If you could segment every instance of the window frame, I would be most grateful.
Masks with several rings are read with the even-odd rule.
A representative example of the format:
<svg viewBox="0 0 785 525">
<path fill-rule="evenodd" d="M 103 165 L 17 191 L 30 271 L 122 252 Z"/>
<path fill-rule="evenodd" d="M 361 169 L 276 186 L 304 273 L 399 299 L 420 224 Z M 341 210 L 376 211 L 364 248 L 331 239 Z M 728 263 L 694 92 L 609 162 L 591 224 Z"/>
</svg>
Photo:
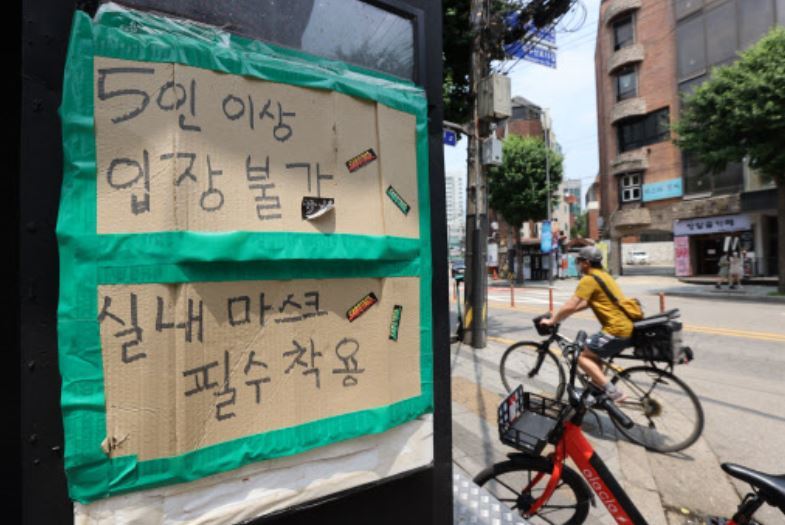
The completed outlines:
<svg viewBox="0 0 785 525">
<path fill-rule="evenodd" d="M 667 106 L 651 112 L 643 116 L 626 119 L 616 123 L 617 143 L 618 154 L 623 153 L 665 141 L 670 138 L 670 107 Z M 625 142 L 624 137 L 625 133 L 625 129 L 630 129 L 630 133 L 635 134 L 636 132 L 640 135 L 639 139 Z M 661 131 L 658 121 L 663 112 L 667 117 L 668 128 Z M 647 130 L 651 127 L 655 127 L 652 133 L 647 133 Z M 637 128 L 629 128 L 632 126 L 637 126 Z"/>
<path fill-rule="evenodd" d="M 635 171 L 625 172 L 618 175 L 618 187 L 619 205 L 642 202 L 644 171 L 638 170 Z M 630 197 L 625 199 L 625 193 L 630 191 Z M 636 189 L 637 191 L 637 196 L 633 196 Z M 629 183 L 625 185 L 625 183 L 629 178 Z M 637 179 L 634 183 L 633 181 L 633 177 Z"/>
<path fill-rule="evenodd" d="M 634 45 L 636 40 L 635 23 L 635 16 L 633 12 L 629 14 L 620 16 L 612 22 L 612 43 L 614 52 L 627 47 Z M 628 21 L 630 28 L 630 35 L 629 39 L 620 44 L 618 38 L 618 28 Z"/>
<path fill-rule="evenodd" d="M 637 67 L 634 65 L 630 65 L 621 68 L 614 73 L 616 88 L 616 102 L 618 102 L 632 98 L 638 97 L 638 80 Z M 621 77 L 626 75 L 632 75 L 633 81 L 633 86 L 631 92 L 622 93 L 620 83 Z"/>
</svg>

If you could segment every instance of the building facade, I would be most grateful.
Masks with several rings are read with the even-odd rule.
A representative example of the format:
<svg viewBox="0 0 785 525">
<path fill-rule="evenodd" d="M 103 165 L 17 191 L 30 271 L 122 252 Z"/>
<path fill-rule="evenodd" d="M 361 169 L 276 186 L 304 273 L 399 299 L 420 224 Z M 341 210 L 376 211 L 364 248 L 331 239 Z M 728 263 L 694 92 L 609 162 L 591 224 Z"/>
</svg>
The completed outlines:
<svg viewBox="0 0 785 525">
<path fill-rule="evenodd" d="M 776 228 L 775 189 L 742 163 L 729 165 L 723 174 L 706 174 L 694 158 L 684 154 L 673 143 L 670 126 L 679 119 L 682 98 L 711 76 L 711 68 L 728 64 L 778 23 L 785 24 L 785 0 L 606 0 L 602 1 L 595 56 L 600 164 L 600 209 L 604 236 L 612 241 L 611 269 L 621 270 L 621 242 L 673 242 L 676 275 L 715 274 L 728 237 L 736 238 L 749 257 L 747 272 L 756 275 L 772 275 L 776 270 Z"/>
</svg>

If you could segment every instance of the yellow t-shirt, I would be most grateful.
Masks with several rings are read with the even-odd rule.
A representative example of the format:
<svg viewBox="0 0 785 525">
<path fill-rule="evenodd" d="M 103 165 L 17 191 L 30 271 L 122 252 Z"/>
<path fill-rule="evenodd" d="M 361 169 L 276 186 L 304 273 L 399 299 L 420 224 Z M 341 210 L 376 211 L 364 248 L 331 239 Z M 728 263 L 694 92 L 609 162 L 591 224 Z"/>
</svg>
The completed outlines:
<svg viewBox="0 0 785 525">
<path fill-rule="evenodd" d="M 633 331 L 633 324 L 620 308 L 613 303 L 605 293 L 592 275 L 584 275 L 579 282 L 575 294 L 578 298 L 585 299 L 601 324 L 603 332 L 616 337 L 627 338 L 631 336 Z M 622 300 L 624 296 L 613 278 L 607 272 L 593 268 L 589 272 L 595 274 L 602 280 L 611 292 L 618 300 Z"/>
</svg>

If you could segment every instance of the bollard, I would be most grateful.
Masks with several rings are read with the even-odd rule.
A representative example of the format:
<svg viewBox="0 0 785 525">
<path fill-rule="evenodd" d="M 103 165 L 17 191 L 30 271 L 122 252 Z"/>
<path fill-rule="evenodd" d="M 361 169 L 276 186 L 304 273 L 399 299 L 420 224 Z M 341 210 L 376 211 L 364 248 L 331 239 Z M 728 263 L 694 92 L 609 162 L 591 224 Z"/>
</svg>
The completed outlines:
<svg viewBox="0 0 785 525">
<path fill-rule="evenodd" d="M 665 296 L 664 292 L 660 292 L 659 294 L 660 312 L 661 313 L 665 312 Z"/>
<path fill-rule="evenodd" d="M 515 286 L 514 288 L 514 283 L 511 279 L 510 284 L 510 303 L 511 307 L 515 307 L 515 298 L 514 294 Z"/>
<path fill-rule="evenodd" d="M 549 310 L 552 314 L 554 310 L 553 299 L 553 287 L 549 287 Z"/>
</svg>

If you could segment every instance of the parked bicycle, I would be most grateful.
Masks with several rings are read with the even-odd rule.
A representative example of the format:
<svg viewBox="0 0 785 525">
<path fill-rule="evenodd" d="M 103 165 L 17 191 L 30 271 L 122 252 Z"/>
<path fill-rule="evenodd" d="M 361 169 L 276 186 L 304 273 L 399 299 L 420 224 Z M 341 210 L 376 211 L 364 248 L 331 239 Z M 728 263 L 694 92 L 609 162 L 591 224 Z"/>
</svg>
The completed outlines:
<svg viewBox="0 0 785 525">
<path fill-rule="evenodd" d="M 679 311 L 674 309 L 636 323 L 633 353 L 623 353 L 606 360 L 601 360 L 605 373 L 611 376 L 610 381 L 626 392 L 628 397 L 618 405 L 633 422 L 632 428 L 625 428 L 611 418 L 617 428 L 626 438 L 651 450 L 664 453 L 682 450 L 693 444 L 701 435 L 704 424 L 704 413 L 698 398 L 688 385 L 673 374 L 674 364 L 690 362 L 693 355 L 689 348 L 681 346 L 680 336 L 681 324 L 674 320 L 680 316 Z M 566 350 L 574 344 L 558 332 L 558 325 L 551 327 L 541 326 L 539 321 L 550 314 L 533 319 L 538 334 L 548 336 L 540 342 L 524 341 L 513 344 L 503 354 L 500 364 L 501 379 L 508 393 L 518 384 L 526 384 L 529 391 L 556 401 L 562 400 L 567 383 L 560 357 L 567 357 Z M 615 363 L 616 359 L 630 359 L 644 361 L 646 365 L 624 368 Z M 577 377 L 584 385 L 588 385 L 588 378 L 581 374 Z"/>
<path fill-rule="evenodd" d="M 647 525 L 645 519 L 593 448 L 581 430 L 585 416 L 591 408 L 602 407 L 620 428 L 631 430 L 636 424 L 610 400 L 604 391 L 591 385 L 581 391 L 575 388 L 578 356 L 582 350 L 586 339 L 586 333 L 580 331 L 574 343 L 561 338 L 560 346 L 569 365 L 569 380 L 567 384 L 567 403 L 526 391 L 519 385 L 498 407 L 499 436 L 502 442 L 521 451 L 508 455 L 508 460 L 488 467 L 474 478 L 475 483 L 485 487 L 498 499 L 532 523 L 563 524 L 575 525 L 585 522 L 590 505 L 596 505 L 591 490 L 619 524 Z M 713 520 L 715 524 L 734 525 L 753 524 L 752 517 L 764 503 L 780 509 L 785 515 L 785 476 L 773 476 L 736 465 L 724 464 L 723 469 L 731 475 L 750 484 L 753 491 L 744 498 L 731 520 Z M 564 463 L 569 456 L 578 468 L 578 473 Z M 554 446 L 553 452 L 544 457 L 543 450 L 549 444 Z"/>
</svg>

